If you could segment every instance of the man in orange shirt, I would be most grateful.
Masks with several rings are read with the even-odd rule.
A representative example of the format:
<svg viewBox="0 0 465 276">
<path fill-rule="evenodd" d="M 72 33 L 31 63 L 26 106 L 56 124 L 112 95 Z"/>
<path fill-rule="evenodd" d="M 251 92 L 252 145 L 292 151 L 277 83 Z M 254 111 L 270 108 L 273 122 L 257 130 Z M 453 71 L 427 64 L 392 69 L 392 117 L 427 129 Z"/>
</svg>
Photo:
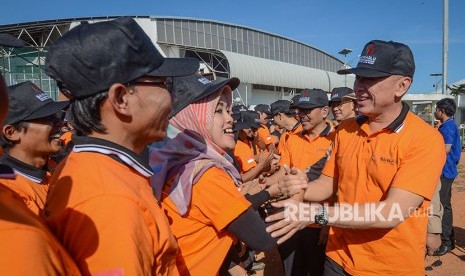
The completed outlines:
<svg viewBox="0 0 465 276">
<path fill-rule="evenodd" d="M 366 44 L 357 67 L 338 71 L 341 74 L 354 73 L 356 77 L 354 88 L 357 98 L 359 116 L 345 121 L 340 124 L 336 133 L 331 155 L 327 162 L 319 179 L 309 183 L 304 199 L 311 202 L 321 201 L 337 193 L 337 205 L 331 207 L 305 203 L 308 213 L 294 208 L 298 205 L 290 205 L 294 219 L 280 221 L 269 227 L 268 231 L 274 231 L 273 236 L 282 236 L 283 241 L 293 234 L 296 230 L 314 222 L 320 225 L 332 225 L 326 251 L 325 275 L 424 275 L 424 257 L 429 204 L 437 184 L 446 157 L 442 139 L 438 132 L 410 111 L 408 105 L 400 101 L 411 85 L 415 68 L 413 54 L 408 46 L 398 42 L 374 40 Z M 284 212 L 267 219 L 274 220 L 284 217 Z M 288 201 L 277 204 L 278 207 L 286 204 L 299 204 Z M 291 216 L 289 211 L 286 216 Z"/>
<path fill-rule="evenodd" d="M 307 179 L 312 180 L 318 178 L 325 162 L 327 158 L 331 142 L 333 128 L 326 121 L 329 111 L 327 94 L 322 89 L 305 89 L 294 103 L 295 111 L 298 115 L 300 128 L 298 132 L 290 133 L 286 138 L 284 149 L 281 153 L 281 159 L 279 162 L 280 166 L 296 167 L 307 173 Z M 286 259 L 285 265 L 286 275 L 322 275 L 324 262 L 325 250 L 328 228 L 314 227 L 306 227 L 295 234 L 290 242 L 282 244 L 279 248 L 282 258 L 285 258 L 290 250 L 295 250 L 294 257 L 292 264 Z M 272 104 L 272 114 L 279 110 L 290 113 L 288 108 L 291 102 L 278 101 Z M 274 116 L 275 121 L 281 122 L 283 115 Z M 288 116 L 288 120 L 294 119 Z M 285 108 L 277 108 L 280 106 Z"/>
<path fill-rule="evenodd" d="M 302 131 L 301 123 L 296 119 L 295 113 L 296 115 L 295 109 L 291 109 L 291 102 L 286 100 L 278 100 L 270 105 L 271 107 L 271 116 L 275 124 L 287 131 L 281 136 L 278 146 L 278 153 L 282 156 L 278 164 L 280 165 L 287 164 L 289 162 L 283 162 L 282 155 L 287 153 L 286 144 L 288 140 L 290 135 L 294 135 Z"/>
<path fill-rule="evenodd" d="M 62 142 L 60 138 L 61 132 L 62 120 L 56 116 L 60 111 L 68 105 L 68 102 L 55 102 L 43 91 L 30 81 L 26 81 L 9 87 L 9 98 L 11 105 L 7 115 L 0 139 L 4 153 L 0 159 L 0 163 L 7 165 L 14 169 L 17 176 L 15 180 L 7 181 L 3 183 L 19 194 L 23 199 L 25 203 L 35 214 L 39 215 L 43 210 L 49 187 L 49 182 L 50 174 L 47 170 L 47 163 L 51 154 L 59 152 L 62 148 Z"/>
<path fill-rule="evenodd" d="M 356 98 L 355 94 L 351 88 L 345 87 L 337 87 L 332 90 L 331 94 L 331 98 L 329 102 L 332 114 L 333 114 L 336 124 L 340 124 L 343 120 L 355 117 L 356 113 Z"/>
<path fill-rule="evenodd" d="M 46 73 L 57 81 L 62 93 L 71 99 L 68 118 L 76 132 L 73 151 L 58 166 L 51 180 L 51 186 L 46 204 L 46 221 L 58 238 L 68 250 L 83 274 L 140 275 L 177 275 L 176 256 L 178 248 L 160 204 L 155 198 L 149 182 L 152 170 L 140 156 L 147 144 L 165 138 L 171 108 L 171 96 L 168 91 L 169 77 L 193 74 L 198 68 L 198 61 L 191 59 L 169 59 L 162 56 L 142 29 L 132 18 L 121 17 L 115 20 L 89 24 L 82 24 L 68 32 L 50 47 L 46 60 Z"/>
<path fill-rule="evenodd" d="M 265 104 L 260 104 L 256 106 L 255 106 L 254 110 L 258 112 L 261 125 L 262 126 L 258 128 L 258 143 L 261 150 L 266 150 L 266 149 L 270 150 L 275 149 L 273 141 L 273 139 L 270 133 L 267 125 L 267 121 L 270 115 L 271 115 L 270 110 L 270 106 Z"/>
<path fill-rule="evenodd" d="M 234 131 L 238 132 L 239 136 L 234 149 L 234 155 L 240 166 L 241 182 L 247 182 L 259 177 L 260 174 L 270 169 L 271 163 L 273 159 L 273 153 L 269 153 L 265 151 L 255 154 L 254 149 L 255 145 L 253 145 L 254 141 L 255 131 L 260 125 L 257 112 L 248 110 L 248 111 L 241 112 L 241 119 L 234 124 Z M 257 160 L 254 159 L 258 156 Z"/>
<path fill-rule="evenodd" d="M 23 200 L 19 195 L 4 185 L 5 181 L 11 181 L 15 179 L 14 171 L 6 165 L 0 164 L 0 266 L 4 275 L 81 275 L 73 261 L 46 226 L 41 219 L 24 205 Z M 0 126 L 3 127 L 3 123 L 8 109 L 8 98 L 6 85 L 0 73 Z M 23 42 L 5 34 L 0 34 L 0 46 L 17 47 L 22 46 Z"/>
</svg>

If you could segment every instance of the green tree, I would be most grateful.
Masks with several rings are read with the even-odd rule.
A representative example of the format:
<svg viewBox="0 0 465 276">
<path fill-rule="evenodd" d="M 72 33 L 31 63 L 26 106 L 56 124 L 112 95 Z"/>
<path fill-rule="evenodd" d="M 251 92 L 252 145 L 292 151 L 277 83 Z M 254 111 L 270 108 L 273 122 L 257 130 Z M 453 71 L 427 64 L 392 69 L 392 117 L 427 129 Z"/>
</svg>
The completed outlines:
<svg viewBox="0 0 465 276">
<path fill-rule="evenodd" d="M 454 85 L 447 87 L 451 90 L 450 94 L 453 95 L 465 95 L 465 83 L 463 84 L 458 85 Z"/>
</svg>

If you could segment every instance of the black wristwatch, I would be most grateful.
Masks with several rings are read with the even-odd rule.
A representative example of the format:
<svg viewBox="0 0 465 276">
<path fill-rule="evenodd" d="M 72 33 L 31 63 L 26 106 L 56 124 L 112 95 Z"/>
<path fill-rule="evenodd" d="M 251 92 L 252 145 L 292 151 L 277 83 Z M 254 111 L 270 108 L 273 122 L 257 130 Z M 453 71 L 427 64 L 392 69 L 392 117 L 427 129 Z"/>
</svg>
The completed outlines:
<svg viewBox="0 0 465 276">
<path fill-rule="evenodd" d="M 327 210 L 325 207 L 321 206 L 316 213 L 315 218 L 315 223 L 323 227 L 327 225 L 328 223 L 328 215 Z"/>
</svg>

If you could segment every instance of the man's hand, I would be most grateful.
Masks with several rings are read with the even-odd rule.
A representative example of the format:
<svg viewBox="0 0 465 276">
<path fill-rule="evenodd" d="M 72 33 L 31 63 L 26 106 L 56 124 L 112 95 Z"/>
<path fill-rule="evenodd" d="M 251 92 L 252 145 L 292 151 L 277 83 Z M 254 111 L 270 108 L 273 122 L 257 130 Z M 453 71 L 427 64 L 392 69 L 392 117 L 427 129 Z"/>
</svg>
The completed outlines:
<svg viewBox="0 0 465 276">
<path fill-rule="evenodd" d="M 276 222 L 266 228 L 267 232 L 271 233 L 271 236 L 275 238 L 279 237 L 277 243 L 281 244 L 285 241 L 291 237 L 298 231 L 302 229 L 314 221 L 310 214 L 315 212 L 309 212 L 309 214 L 299 214 L 300 211 L 299 204 L 303 204 L 302 203 L 291 198 L 286 200 L 285 200 L 274 203 L 271 205 L 276 208 L 280 208 L 284 207 L 285 209 L 281 212 L 271 215 L 266 218 L 266 222 Z M 305 218 L 301 220 L 299 218 Z"/>
<path fill-rule="evenodd" d="M 278 187 L 282 194 L 289 197 L 299 193 L 304 190 L 308 187 L 306 175 L 299 169 L 294 167 L 290 169 L 285 165 L 282 167 L 286 174 L 278 180 Z"/>
</svg>

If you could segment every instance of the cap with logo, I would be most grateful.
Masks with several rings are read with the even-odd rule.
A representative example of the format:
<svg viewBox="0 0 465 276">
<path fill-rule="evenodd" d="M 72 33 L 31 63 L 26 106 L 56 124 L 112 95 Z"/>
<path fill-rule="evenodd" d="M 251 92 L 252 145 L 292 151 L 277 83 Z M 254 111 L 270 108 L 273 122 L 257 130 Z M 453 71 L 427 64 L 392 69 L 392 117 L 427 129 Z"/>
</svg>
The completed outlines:
<svg viewBox="0 0 465 276">
<path fill-rule="evenodd" d="M 22 121 L 28 121 L 45 117 L 55 114 L 66 107 L 70 103 L 66 101 L 62 102 L 56 102 L 32 82 L 28 81 L 14 85 L 8 87 L 9 101 L 9 108 L 5 122 L 5 124 L 13 124 Z"/>
<path fill-rule="evenodd" d="M 240 82 L 239 78 L 231 78 L 223 80 L 218 80 L 212 81 L 202 76 L 195 74 L 187 76 L 181 77 L 177 77 L 173 78 L 173 83 L 172 92 L 175 98 L 172 104 L 173 108 L 171 116 L 177 115 L 176 114 L 190 104 L 195 102 L 206 97 L 215 92 L 221 88 L 227 85 L 233 90 L 239 86 Z"/>
<path fill-rule="evenodd" d="M 345 87 L 337 87 L 333 89 L 331 93 L 331 97 L 329 102 L 337 102 L 341 101 L 345 98 L 350 99 L 356 99 L 356 96 L 354 92 L 351 88 Z"/>
<path fill-rule="evenodd" d="M 275 102 L 273 102 L 270 106 L 271 112 L 271 116 L 273 117 L 277 115 L 279 113 L 289 114 L 293 114 L 294 110 L 291 110 L 291 102 L 287 100 L 279 100 Z"/>
<path fill-rule="evenodd" d="M 400 75 L 413 77 L 415 70 L 414 58 L 411 49 L 406 45 L 401 43 L 390 41 L 389 42 L 378 40 L 373 40 L 366 44 L 362 52 L 359 62 L 355 68 L 345 69 L 337 71 L 338 74 L 355 74 L 355 75 L 369 78 L 384 77 L 391 75 Z"/>
<path fill-rule="evenodd" d="M 298 102 L 294 105 L 298 108 L 305 109 L 312 109 L 314 108 L 328 106 L 329 103 L 327 93 L 321 89 L 306 89 L 304 90 L 303 90 L 300 97 L 299 96 Z"/>
<path fill-rule="evenodd" d="M 241 118 L 235 123 L 233 128 L 235 132 L 243 129 L 254 128 L 259 128 L 261 125 L 259 117 L 259 114 L 255 111 L 248 110 L 246 111 L 241 111 Z"/>
<path fill-rule="evenodd" d="M 264 113 L 268 115 L 272 115 L 271 114 L 270 106 L 266 104 L 259 104 L 255 106 L 254 110 L 258 112 Z"/>
<path fill-rule="evenodd" d="M 46 73 L 51 77 L 56 80 L 63 94 L 70 98 L 84 98 L 105 91 L 114 83 L 120 83 L 125 84 L 144 76 L 167 77 L 183 76 L 195 73 L 199 67 L 198 60 L 190 58 L 164 58 L 160 53 L 146 34 L 133 18 L 123 17 L 113 20 L 90 24 L 86 23 L 73 28 L 50 47 L 46 57 Z"/>
<path fill-rule="evenodd" d="M 248 110 L 246 106 L 242 104 L 240 104 L 232 107 L 232 111 L 231 115 L 233 119 L 234 120 L 236 121 L 240 119 L 241 117 L 241 113 Z"/>
</svg>

